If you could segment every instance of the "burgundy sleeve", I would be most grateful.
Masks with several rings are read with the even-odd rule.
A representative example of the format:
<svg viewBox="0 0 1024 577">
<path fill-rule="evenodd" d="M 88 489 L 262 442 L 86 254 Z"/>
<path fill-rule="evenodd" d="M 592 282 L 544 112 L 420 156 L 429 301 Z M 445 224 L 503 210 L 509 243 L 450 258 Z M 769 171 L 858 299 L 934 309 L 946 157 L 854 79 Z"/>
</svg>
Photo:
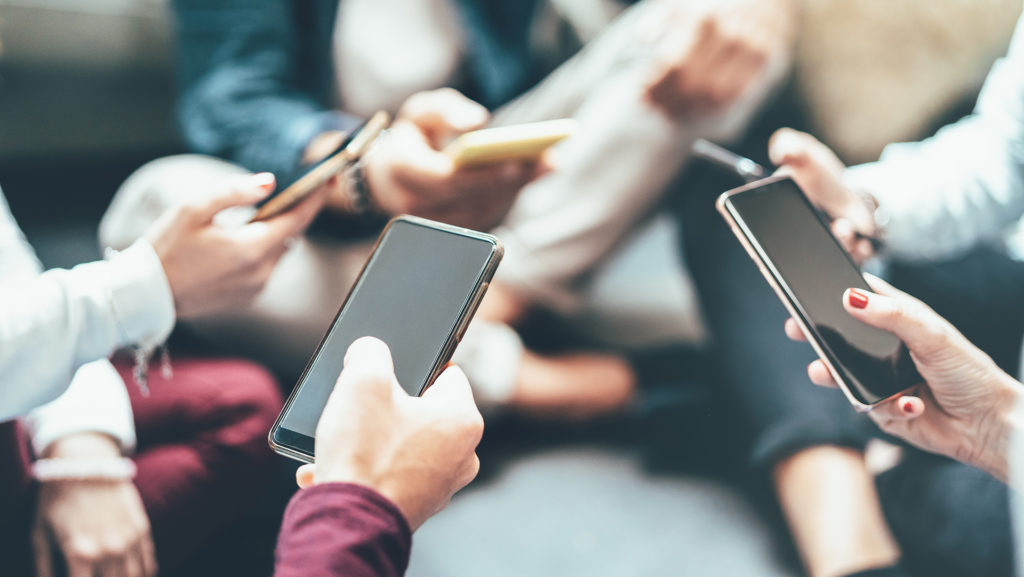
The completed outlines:
<svg viewBox="0 0 1024 577">
<path fill-rule="evenodd" d="M 411 549 L 411 531 L 407 521 L 397 506 L 375 491 L 359 485 L 340 483 L 327 483 L 302 490 L 293 497 L 285 513 L 276 553 L 275 577 L 401 577 L 407 568 Z"/>
</svg>

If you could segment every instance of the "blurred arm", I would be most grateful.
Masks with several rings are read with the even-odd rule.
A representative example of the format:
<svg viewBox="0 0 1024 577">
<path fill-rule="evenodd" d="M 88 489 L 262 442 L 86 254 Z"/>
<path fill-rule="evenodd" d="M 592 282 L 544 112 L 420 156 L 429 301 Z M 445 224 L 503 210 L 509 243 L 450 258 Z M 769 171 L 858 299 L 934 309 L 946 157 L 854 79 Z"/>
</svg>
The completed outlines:
<svg viewBox="0 0 1024 577">
<path fill-rule="evenodd" d="M 886 243 L 895 255 L 910 258 L 942 258 L 965 250 L 978 242 L 999 240 L 1024 214 L 1024 57 L 1024 22 L 1019 22 L 1008 56 L 995 64 L 986 82 L 974 112 L 962 120 L 939 131 L 935 136 L 919 143 L 894 144 L 886 148 L 879 162 L 851 168 L 848 172 L 849 185 L 872 194 L 889 215 Z"/>
<path fill-rule="evenodd" d="M 331 110 L 300 84 L 301 59 L 297 44 L 300 34 L 312 34 L 311 30 L 296 30 L 294 11 L 298 5 L 316 5 L 277 0 L 175 0 L 182 88 L 179 117 L 186 140 L 195 151 L 233 160 L 254 171 L 268 171 L 280 175 L 289 174 L 300 165 L 306 148 L 315 137 L 325 132 L 353 130 L 360 122 L 357 118 Z"/>
<path fill-rule="evenodd" d="M 105 358 L 118 347 L 138 343 L 148 344 L 162 341 L 173 327 L 175 315 L 172 296 L 159 259 L 147 241 L 140 241 L 108 260 L 80 265 L 72 270 L 53 270 L 40 274 L 40 266 L 17 226 L 0 193 L 0 308 L 0 421 L 18 416 L 55 399 L 65 391 L 81 365 Z"/>
</svg>

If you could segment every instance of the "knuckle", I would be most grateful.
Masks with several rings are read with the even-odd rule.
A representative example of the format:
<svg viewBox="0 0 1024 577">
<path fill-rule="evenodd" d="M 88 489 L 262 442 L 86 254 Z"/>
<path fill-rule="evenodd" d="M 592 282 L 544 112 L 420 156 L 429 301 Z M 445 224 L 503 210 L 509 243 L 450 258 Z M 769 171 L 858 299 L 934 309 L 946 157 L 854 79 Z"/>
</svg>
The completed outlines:
<svg viewBox="0 0 1024 577">
<path fill-rule="evenodd" d="M 66 549 L 66 554 L 70 559 L 86 563 L 94 563 L 98 561 L 102 558 L 102 551 L 100 545 L 93 539 L 86 537 L 76 537 L 69 542 Z"/>
</svg>

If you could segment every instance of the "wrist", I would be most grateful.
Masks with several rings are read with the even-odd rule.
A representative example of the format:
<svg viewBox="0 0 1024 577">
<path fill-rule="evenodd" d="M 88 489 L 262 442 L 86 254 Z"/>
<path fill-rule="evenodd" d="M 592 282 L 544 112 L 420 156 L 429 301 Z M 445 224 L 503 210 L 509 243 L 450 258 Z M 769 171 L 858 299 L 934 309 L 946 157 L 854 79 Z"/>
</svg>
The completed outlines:
<svg viewBox="0 0 1024 577">
<path fill-rule="evenodd" d="M 968 463 L 988 472 L 1006 483 L 1009 476 L 1009 458 L 1012 444 L 1024 431 L 1024 386 L 1000 370 L 994 386 L 993 410 L 972 427 L 974 433 L 975 457 Z"/>
<path fill-rule="evenodd" d="M 49 459 L 116 459 L 121 457 L 121 447 L 114 438 L 106 434 L 95 432 L 86 432 L 65 436 L 53 442 L 42 457 Z"/>
</svg>

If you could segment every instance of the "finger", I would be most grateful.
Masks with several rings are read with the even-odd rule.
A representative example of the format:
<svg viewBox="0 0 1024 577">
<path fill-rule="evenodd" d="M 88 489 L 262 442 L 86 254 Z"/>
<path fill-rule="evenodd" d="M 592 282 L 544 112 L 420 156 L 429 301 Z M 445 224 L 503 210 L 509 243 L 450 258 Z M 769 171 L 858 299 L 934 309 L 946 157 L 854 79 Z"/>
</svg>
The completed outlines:
<svg viewBox="0 0 1024 577">
<path fill-rule="evenodd" d="M 337 389 L 358 391 L 358 394 L 365 394 L 372 390 L 380 394 L 393 392 L 395 379 L 393 361 L 388 346 L 379 339 L 372 337 L 362 337 L 353 342 L 347 350 L 343 363 L 344 367 L 338 379 Z"/>
<path fill-rule="evenodd" d="M 123 565 L 123 575 L 126 577 L 144 577 L 144 568 L 143 556 L 144 552 L 142 543 L 142 539 L 136 546 L 136 547 L 125 555 Z"/>
<path fill-rule="evenodd" d="M 876 407 L 872 412 L 879 411 L 879 416 L 896 421 L 903 420 L 903 421 L 915 419 L 921 417 L 925 411 L 925 405 L 924 400 L 916 396 L 908 395 L 902 395 Z"/>
<path fill-rule="evenodd" d="M 98 569 L 94 569 L 95 573 L 101 577 L 127 577 L 126 568 L 126 562 L 131 552 L 124 554 L 108 558 L 100 563 Z"/>
<path fill-rule="evenodd" d="M 283 213 L 270 219 L 251 223 L 246 226 L 250 231 L 242 231 L 241 234 L 253 234 L 250 230 L 255 230 L 258 234 L 262 233 L 262 248 L 265 252 L 274 254 L 287 252 L 287 244 L 286 239 L 298 237 L 306 230 L 319 213 L 323 206 L 329 191 L 325 186 L 321 188 L 301 201 L 298 205 Z"/>
<path fill-rule="evenodd" d="M 843 296 L 843 305 L 849 314 L 861 322 L 894 334 L 914 352 L 923 355 L 927 355 L 948 345 L 947 323 L 933 311 L 918 300 L 908 296 L 888 296 L 858 289 L 847 289 Z"/>
<path fill-rule="evenodd" d="M 420 397 L 432 403 L 438 403 L 479 424 L 479 434 L 482 435 L 483 421 L 475 402 L 469 381 L 462 369 L 456 365 L 451 364 Z"/>
<path fill-rule="evenodd" d="M 236 206 L 247 206 L 252 205 L 267 197 L 275 188 L 275 178 L 273 174 L 264 172 L 256 174 L 243 176 L 230 179 L 223 190 L 193 208 L 193 214 L 197 222 L 205 224 L 211 222 L 218 213 L 228 208 Z"/>
<path fill-rule="evenodd" d="M 840 243 L 844 250 L 852 255 L 856 248 L 858 238 L 855 230 L 852 224 L 848 219 L 842 218 L 837 218 L 832 222 L 831 227 L 833 235 Z"/>
<path fill-rule="evenodd" d="M 460 133 L 481 128 L 489 121 L 490 115 L 486 108 L 453 89 L 445 88 L 442 89 L 418 93 L 407 99 L 400 112 L 401 117 L 409 120 L 424 130 L 435 134 Z"/>
<path fill-rule="evenodd" d="M 151 531 L 141 543 L 141 558 L 143 574 L 147 577 L 155 577 L 158 573 L 158 563 L 156 555 L 155 546 Z"/>
<path fill-rule="evenodd" d="M 792 340 L 800 342 L 806 342 L 807 339 L 797 321 L 791 318 L 788 318 L 785 323 L 785 335 Z"/>
<path fill-rule="evenodd" d="M 316 464 L 304 464 L 297 469 L 296 474 L 296 483 L 300 489 L 305 489 L 313 485 L 314 483 L 316 468 Z"/>
<path fill-rule="evenodd" d="M 819 359 L 814 361 L 808 365 L 808 376 L 812 383 L 819 386 L 834 388 L 838 386 L 824 362 Z"/>
<path fill-rule="evenodd" d="M 51 545 L 51 541 L 45 528 L 42 523 L 36 523 L 33 529 L 31 538 L 32 542 L 36 573 L 37 577 L 53 577 L 54 573 L 52 562 L 53 556 Z"/>
<path fill-rule="evenodd" d="M 881 278 L 869 273 L 864 273 L 864 277 L 873 291 L 884 296 L 913 298 L 908 294 L 900 290 Z"/>
<path fill-rule="evenodd" d="M 807 133 L 788 128 L 781 128 L 772 135 L 769 141 L 769 157 L 772 163 L 778 166 L 789 165 L 799 167 L 818 166 L 842 171 L 843 167 L 841 162 L 830 149 L 813 136 Z"/>
</svg>

